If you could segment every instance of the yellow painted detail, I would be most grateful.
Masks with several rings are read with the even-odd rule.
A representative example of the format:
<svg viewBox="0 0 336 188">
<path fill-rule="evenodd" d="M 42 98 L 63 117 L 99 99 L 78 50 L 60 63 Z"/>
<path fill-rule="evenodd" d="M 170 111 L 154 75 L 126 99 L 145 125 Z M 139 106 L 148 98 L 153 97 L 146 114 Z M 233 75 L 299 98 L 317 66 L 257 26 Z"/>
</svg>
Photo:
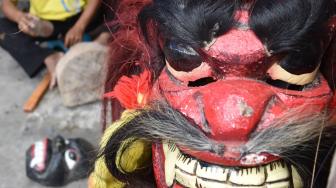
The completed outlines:
<svg viewBox="0 0 336 188">
<path fill-rule="evenodd" d="M 130 139 L 121 144 L 121 147 L 117 153 L 116 164 L 117 167 L 121 172 L 128 173 L 144 168 L 151 164 L 151 144 L 143 140 L 139 139 Z M 121 188 L 125 186 L 125 184 L 119 181 L 114 177 L 110 174 L 105 164 L 105 158 L 100 158 L 96 161 L 94 170 L 89 179 L 89 188 Z M 129 111 L 125 111 L 123 114 L 121 119 L 110 126 L 106 130 L 101 141 L 100 146 L 102 149 L 106 145 L 111 136 L 120 128 L 135 117 L 136 113 Z"/>
</svg>

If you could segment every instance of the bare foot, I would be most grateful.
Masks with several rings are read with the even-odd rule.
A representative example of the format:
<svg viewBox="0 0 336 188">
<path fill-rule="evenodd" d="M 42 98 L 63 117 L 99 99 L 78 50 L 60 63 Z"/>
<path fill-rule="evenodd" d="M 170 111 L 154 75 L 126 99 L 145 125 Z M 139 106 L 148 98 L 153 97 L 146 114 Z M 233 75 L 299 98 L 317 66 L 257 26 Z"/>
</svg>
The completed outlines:
<svg viewBox="0 0 336 188">
<path fill-rule="evenodd" d="M 107 46 L 111 37 L 111 34 L 108 32 L 104 32 L 100 34 L 94 41 L 100 43 L 102 45 Z"/>
<path fill-rule="evenodd" d="M 47 68 L 47 69 L 51 76 L 51 81 L 49 87 L 49 89 L 53 89 L 56 85 L 56 66 L 58 62 L 64 55 L 64 53 L 62 52 L 55 52 L 47 57 L 44 62 Z"/>
</svg>

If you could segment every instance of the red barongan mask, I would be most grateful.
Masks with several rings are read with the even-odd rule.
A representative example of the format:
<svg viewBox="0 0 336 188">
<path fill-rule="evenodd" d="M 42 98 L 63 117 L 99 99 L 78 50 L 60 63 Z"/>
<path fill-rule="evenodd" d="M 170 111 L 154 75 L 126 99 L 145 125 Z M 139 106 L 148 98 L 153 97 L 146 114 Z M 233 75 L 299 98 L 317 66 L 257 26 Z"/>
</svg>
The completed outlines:
<svg viewBox="0 0 336 188">
<path fill-rule="evenodd" d="M 208 57 L 197 67 L 191 71 L 180 71 L 173 68 L 174 66 L 167 59 L 167 68 L 163 71 L 155 85 L 157 95 L 162 95 L 174 109 L 176 109 L 191 120 L 211 139 L 225 145 L 225 151 L 220 155 L 209 152 L 192 150 L 179 146 L 176 150 L 177 166 L 173 176 L 168 170 L 167 160 L 174 162 L 173 158 L 174 152 L 164 148 L 174 146 L 160 145 L 155 145 L 153 149 L 154 153 L 154 165 L 158 183 L 165 179 L 166 183 L 158 184 L 162 187 L 173 185 L 179 187 L 198 185 L 214 187 L 224 185 L 226 181 L 235 181 L 223 178 L 223 182 L 216 184 L 212 182 L 210 176 L 202 177 L 201 166 L 196 165 L 204 162 L 206 168 L 209 164 L 222 166 L 214 169 L 225 172 L 229 167 L 253 167 L 275 163 L 280 160 L 279 155 L 261 150 L 254 152 L 237 148 L 248 148 L 252 137 L 274 127 L 288 126 L 292 123 L 299 122 L 310 117 L 327 115 L 324 123 L 330 125 L 335 113 L 335 99 L 334 92 L 320 73 L 315 74 L 314 79 L 299 90 L 294 90 L 276 87 L 259 79 L 268 74 L 275 62 L 271 55 L 251 29 L 234 28 L 218 38 L 202 52 Z M 187 165 L 183 163 L 179 164 L 179 155 L 183 156 L 183 161 L 189 161 Z M 299 187 L 304 184 L 297 179 L 295 186 Z M 241 181 L 236 181 L 240 186 L 244 185 Z M 247 183 L 247 187 L 255 184 Z M 162 166 L 166 166 L 163 173 Z M 240 22 L 243 26 L 246 22 Z M 198 169 L 193 171 L 187 169 Z"/>
<path fill-rule="evenodd" d="M 157 0 L 140 14 L 139 20 L 152 16 L 151 21 L 142 23 L 143 33 L 147 37 L 150 51 L 145 51 L 145 55 L 153 56 L 151 60 L 144 62 L 145 66 L 140 66 L 144 71 L 136 76 L 128 77 L 124 76 L 119 79 L 112 93 L 105 95 L 118 99 L 122 106 L 128 109 L 135 109 L 141 112 L 148 110 L 150 115 L 144 115 L 135 122 L 127 123 L 133 126 L 147 123 L 148 127 L 155 127 L 142 132 L 140 129 L 127 136 L 142 137 L 153 142 L 153 164 L 157 188 L 175 187 L 296 187 L 306 187 L 311 183 L 303 181 L 310 176 L 316 140 L 325 140 L 328 146 L 328 136 L 335 137 L 333 132 L 336 124 L 336 97 L 333 76 L 336 72 L 336 64 L 335 17 L 329 16 L 328 23 L 311 20 L 314 24 L 309 25 L 301 20 L 292 25 L 289 18 L 285 17 L 286 9 L 275 9 L 283 14 L 274 15 L 274 23 L 267 23 L 271 27 L 265 27 L 257 21 L 264 19 L 256 11 L 262 10 L 271 14 L 271 4 L 256 1 L 255 5 L 239 5 L 238 8 L 225 1 L 216 3 L 212 2 L 166 1 Z M 175 114 L 174 118 L 169 119 L 170 114 L 152 112 L 157 102 L 165 103 Z M 293 42 L 296 33 L 288 31 L 297 27 L 298 32 L 308 32 L 317 28 L 326 34 L 307 34 Z M 223 20 L 230 16 L 221 14 L 231 11 L 232 20 L 225 24 Z M 308 37 L 314 37 L 309 44 L 303 40 Z M 288 24 L 288 28 L 281 30 L 276 24 L 283 26 Z M 308 165 L 305 160 L 300 161 L 302 156 L 308 157 Z M 303 165 L 309 169 L 307 174 L 302 169 Z M 150 120 L 155 120 L 157 128 L 151 124 Z M 275 28 L 271 33 L 266 29 Z M 307 17 L 302 13 L 297 17 Z M 320 17 L 313 12 L 312 16 Z M 183 125 L 173 130 L 177 125 Z"/>
</svg>

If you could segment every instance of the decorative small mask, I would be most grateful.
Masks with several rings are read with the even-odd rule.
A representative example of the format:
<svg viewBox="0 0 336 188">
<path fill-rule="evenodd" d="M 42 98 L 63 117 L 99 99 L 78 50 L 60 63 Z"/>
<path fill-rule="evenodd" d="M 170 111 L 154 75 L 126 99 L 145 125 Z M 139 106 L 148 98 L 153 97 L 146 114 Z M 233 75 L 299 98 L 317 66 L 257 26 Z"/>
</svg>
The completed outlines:
<svg viewBox="0 0 336 188">
<path fill-rule="evenodd" d="M 61 136 L 58 136 L 53 139 L 46 138 L 33 144 L 26 152 L 26 173 L 29 178 L 41 184 L 48 186 L 62 186 L 70 182 L 84 178 L 88 176 L 91 167 L 90 162 L 93 158 L 95 154 L 93 146 L 85 140 L 80 138 L 69 139 L 65 139 Z"/>
</svg>

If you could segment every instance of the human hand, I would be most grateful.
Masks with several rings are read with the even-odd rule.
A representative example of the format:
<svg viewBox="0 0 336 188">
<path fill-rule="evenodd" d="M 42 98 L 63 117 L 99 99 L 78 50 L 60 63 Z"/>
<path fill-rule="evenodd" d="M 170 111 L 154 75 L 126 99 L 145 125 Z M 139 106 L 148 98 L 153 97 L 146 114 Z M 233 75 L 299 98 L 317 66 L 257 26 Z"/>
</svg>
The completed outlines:
<svg viewBox="0 0 336 188">
<path fill-rule="evenodd" d="M 39 20 L 39 18 L 33 15 L 27 13 L 23 13 L 18 22 L 18 26 L 21 31 L 26 34 L 34 37 L 37 36 L 36 29 L 36 24 Z"/>
<path fill-rule="evenodd" d="M 75 44 L 81 41 L 82 41 L 83 36 L 84 32 L 84 29 L 80 27 L 76 26 L 75 26 L 71 28 L 67 33 L 65 37 L 64 43 L 66 47 L 70 47 Z"/>
</svg>

